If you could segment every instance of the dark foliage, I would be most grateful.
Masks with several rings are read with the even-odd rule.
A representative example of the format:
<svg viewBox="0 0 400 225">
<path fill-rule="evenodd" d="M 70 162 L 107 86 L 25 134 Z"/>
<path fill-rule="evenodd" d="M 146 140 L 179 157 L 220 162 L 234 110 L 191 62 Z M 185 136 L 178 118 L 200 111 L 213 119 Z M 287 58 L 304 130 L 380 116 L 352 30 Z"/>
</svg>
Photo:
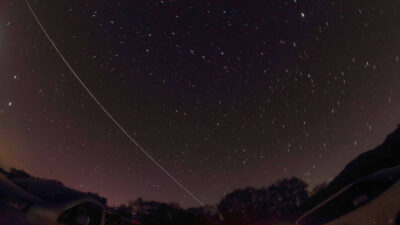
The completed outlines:
<svg viewBox="0 0 400 225">
<path fill-rule="evenodd" d="M 317 185 L 312 189 L 310 193 L 310 197 L 314 196 L 319 194 L 327 188 L 328 184 L 327 182 L 323 182 L 323 183 Z"/>
<path fill-rule="evenodd" d="M 297 178 L 291 178 L 289 179 L 283 179 L 279 181 L 267 188 L 256 189 L 251 187 L 241 190 L 237 190 L 225 196 L 218 205 L 218 209 L 224 218 L 223 224 L 262 224 L 272 222 L 293 222 L 299 214 L 298 206 L 304 202 L 308 197 L 307 184 L 303 181 Z"/>
<path fill-rule="evenodd" d="M 161 224 L 168 225 L 182 225 L 193 224 L 193 216 L 185 210 L 181 209 L 178 205 L 174 204 L 169 204 L 152 201 L 144 201 L 141 199 L 139 199 L 134 202 L 131 202 L 130 205 L 134 211 L 136 219 L 142 224 L 151 225 L 157 225 Z"/>
</svg>

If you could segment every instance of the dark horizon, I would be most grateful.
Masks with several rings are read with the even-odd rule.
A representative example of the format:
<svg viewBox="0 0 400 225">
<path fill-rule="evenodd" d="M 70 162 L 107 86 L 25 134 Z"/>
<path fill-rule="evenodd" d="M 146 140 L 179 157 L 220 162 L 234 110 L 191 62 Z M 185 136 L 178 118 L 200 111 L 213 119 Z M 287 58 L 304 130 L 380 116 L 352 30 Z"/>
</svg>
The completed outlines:
<svg viewBox="0 0 400 225">
<path fill-rule="evenodd" d="M 241 3 L 236 1 L 200 2 L 180 1 L 125 1 L 111 2 L 94 0 L 53 2 L 37 0 L 30 3 L 60 49 L 80 76 L 115 117 L 153 157 L 207 204 L 215 204 L 221 197 L 237 188 L 267 186 L 281 178 L 295 176 L 305 180 L 311 186 L 330 180 L 354 157 L 377 146 L 396 126 L 400 112 L 400 59 L 399 3 L 388 2 L 317 1 L 312 4 L 301 1 L 260 1 Z M 66 185 L 79 190 L 97 192 L 116 205 L 142 197 L 147 200 L 178 203 L 184 207 L 195 206 L 196 202 L 186 195 L 139 151 L 109 120 L 79 85 L 48 42 L 30 14 L 24 2 L 7 0 L 0 3 L 0 137 L 0 164 L 23 169 L 39 177 L 61 180 Z"/>
</svg>

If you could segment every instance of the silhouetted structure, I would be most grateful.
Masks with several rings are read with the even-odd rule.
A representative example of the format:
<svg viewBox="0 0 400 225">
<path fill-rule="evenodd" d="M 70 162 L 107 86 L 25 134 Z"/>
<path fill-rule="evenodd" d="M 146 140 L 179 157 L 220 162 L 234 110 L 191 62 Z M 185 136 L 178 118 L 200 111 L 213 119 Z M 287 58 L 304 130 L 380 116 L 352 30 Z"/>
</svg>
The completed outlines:
<svg viewBox="0 0 400 225">
<path fill-rule="evenodd" d="M 366 152 L 360 155 L 355 159 L 346 165 L 342 172 L 331 181 L 326 188 L 313 196 L 302 206 L 302 211 L 307 211 L 315 206 L 344 187 L 361 178 L 369 175 L 379 170 L 400 165 L 400 125 L 396 130 L 387 137 L 383 143 L 374 149 Z"/>
</svg>

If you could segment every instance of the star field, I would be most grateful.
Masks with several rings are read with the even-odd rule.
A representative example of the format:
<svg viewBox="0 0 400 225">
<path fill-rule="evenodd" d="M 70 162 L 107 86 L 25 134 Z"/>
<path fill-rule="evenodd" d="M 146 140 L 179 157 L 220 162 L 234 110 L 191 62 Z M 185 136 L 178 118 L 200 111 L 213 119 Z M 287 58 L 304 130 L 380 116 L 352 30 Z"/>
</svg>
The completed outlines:
<svg viewBox="0 0 400 225">
<path fill-rule="evenodd" d="M 400 4 L 392 1 L 299 1 L 180 1 L 176 0 L 146 1 L 50 1 L 32 0 L 31 4 L 43 24 L 73 68 L 115 117 L 141 145 L 167 169 L 206 203 L 214 203 L 236 188 L 266 186 L 283 177 L 296 176 L 306 181 L 312 186 L 331 179 L 355 156 L 379 144 L 399 121 L 400 100 L 400 29 L 397 23 L 400 18 Z M 57 179 L 72 187 L 87 191 L 97 192 L 107 197 L 112 204 L 119 204 L 140 197 L 153 200 L 178 202 L 184 206 L 192 206 L 196 203 L 186 195 L 141 153 L 102 112 L 74 78 L 46 39 L 30 14 L 24 2 L 8 0 L 0 3 L 0 162 L 8 166 L 23 168 L 35 175 Z"/>
</svg>

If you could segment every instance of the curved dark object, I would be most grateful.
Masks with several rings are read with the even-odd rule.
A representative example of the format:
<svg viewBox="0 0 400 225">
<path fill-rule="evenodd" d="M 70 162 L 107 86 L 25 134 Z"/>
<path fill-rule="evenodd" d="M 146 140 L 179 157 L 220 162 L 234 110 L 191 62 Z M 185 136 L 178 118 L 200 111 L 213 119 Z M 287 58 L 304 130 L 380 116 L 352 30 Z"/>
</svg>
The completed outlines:
<svg viewBox="0 0 400 225">
<path fill-rule="evenodd" d="M 348 185 L 379 170 L 390 168 L 400 165 L 400 124 L 397 129 L 388 136 L 383 143 L 374 149 L 366 152 L 362 154 L 346 165 L 340 174 L 336 176 L 334 180 L 328 184 L 327 188 L 323 190 L 319 193 L 313 196 L 301 206 L 303 212 L 306 212 L 310 210 L 320 203 Z"/>
</svg>

